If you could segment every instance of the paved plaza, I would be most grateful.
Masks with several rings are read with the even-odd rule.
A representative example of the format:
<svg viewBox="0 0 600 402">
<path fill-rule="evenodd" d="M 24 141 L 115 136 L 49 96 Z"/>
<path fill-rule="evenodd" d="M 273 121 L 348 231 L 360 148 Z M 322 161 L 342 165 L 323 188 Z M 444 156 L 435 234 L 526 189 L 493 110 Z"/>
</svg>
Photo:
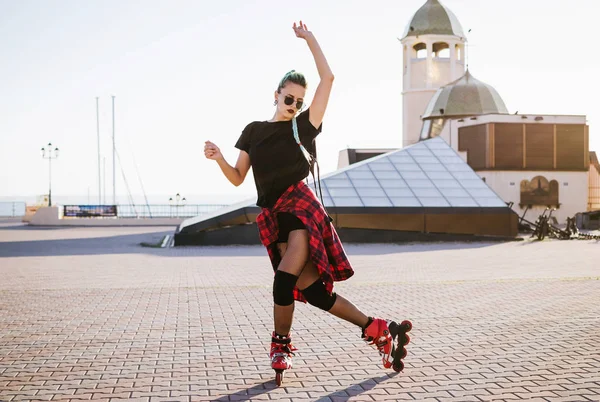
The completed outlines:
<svg viewBox="0 0 600 402">
<path fill-rule="evenodd" d="M 359 329 L 311 306 L 297 303 L 292 339 L 299 350 L 281 388 L 276 387 L 268 358 L 272 320 L 272 270 L 264 248 L 256 246 L 158 248 L 142 247 L 141 242 L 158 243 L 174 227 L 34 228 L 9 220 L 0 222 L 0 401 L 102 400 L 107 401 L 231 401 L 254 400 L 297 401 L 511 401 L 600 401 L 600 241 L 526 241 L 503 243 L 449 243 L 386 245 L 345 245 L 356 273 L 350 280 L 336 284 L 336 290 L 368 314 L 414 322 L 405 370 L 400 374 L 382 368 L 376 350 L 362 342 Z"/>
</svg>

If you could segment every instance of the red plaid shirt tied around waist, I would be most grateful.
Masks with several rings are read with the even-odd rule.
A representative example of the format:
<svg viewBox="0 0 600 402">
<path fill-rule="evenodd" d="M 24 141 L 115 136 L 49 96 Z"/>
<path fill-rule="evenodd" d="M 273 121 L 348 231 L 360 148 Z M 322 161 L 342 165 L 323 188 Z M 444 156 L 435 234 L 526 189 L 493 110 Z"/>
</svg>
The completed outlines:
<svg viewBox="0 0 600 402">
<path fill-rule="evenodd" d="M 259 229 L 259 235 L 262 243 L 267 249 L 274 271 L 276 270 L 281 260 L 277 247 L 277 242 L 279 234 L 279 230 L 276 217 L 279 212 L 291 213 L 301 220 L 308 232 L 309 238 L 309 251 L 310 259 L 317 268 L 328 292 L 333 292 L 333 282 L 346 280 L 351 277 L 354 273 L 335 229 L 329 220 L 328 215 L 312 190 L 306 183 L 300 181 L 287 189 L 271 209 L 263 208 L 256 221 Z M 302 293 L 297 287 L 293 290 L 295 300 L 307 302 Z"/>
</svg>

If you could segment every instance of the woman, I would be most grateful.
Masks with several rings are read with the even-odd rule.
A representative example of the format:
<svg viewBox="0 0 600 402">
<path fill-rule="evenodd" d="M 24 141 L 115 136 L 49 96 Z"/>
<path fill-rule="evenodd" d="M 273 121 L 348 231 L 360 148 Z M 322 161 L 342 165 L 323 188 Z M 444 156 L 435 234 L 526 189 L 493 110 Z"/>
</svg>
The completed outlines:
<svg viewBox="0 0 600 402">
<path fill-rule="evenodd" d="M 273 287 L 274 307 L 274 327 L 271 349 L 272 366 L 278 373 L 276 382 L 280 383 L 282 370 L 291 368 L 291 356 L 294 350 L 290 336 L 295 300 L 306 302 L 361 327 L 363 340 L 376 345 L 381 354 L 384 367 L 401 371 L 403 367 L 401 360 L 407 354 L 403 346 L 409 342 L 410 322 L 406 321 L 401 324 L 367 316 L 346 299 L 333 292 L 333 282 L 344 280 L 353 275 L 353 270 L 327 214 L 313 192 L 303 181 L 309 174 L 315 155 L 315 138 L 320 132 L 334 77 L 325 57 L 314 36 L 300 20 L 299 26 L 294 22 L 293 29 L 297 37 L 305 40 L 313 55 L 320 78 L 312 103 L 308 109 L 296 116 L 303 105 L 307 84 L 303 75 L 292 70 L 283 77 L 274 94 L 275 113 L 270 120 L 252 122 L 246 126 L 235 146 L 241 151 L 235 166 L 228 165 L 215 143 L 205 142 L 205 157 L 216 161 L 229 181 L 237 187 L 241 184 L 252 165 L 258 196 L 257 205 L 263 209 L 257 218 L 261 241 L 267 249 L 275 272 Z M 394 340 L 399 335 L 399 353 L 395 353 Z"/>
</svg>

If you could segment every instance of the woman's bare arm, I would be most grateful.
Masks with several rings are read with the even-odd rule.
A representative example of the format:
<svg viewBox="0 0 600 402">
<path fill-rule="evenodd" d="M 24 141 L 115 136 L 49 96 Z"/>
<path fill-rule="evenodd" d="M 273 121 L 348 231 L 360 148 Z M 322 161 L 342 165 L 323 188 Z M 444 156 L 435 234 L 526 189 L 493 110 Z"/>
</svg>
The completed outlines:
<svg viewBox="0 0 600 402">
<path fill-rule="evenodd" d="M 320 46 L 312 32 L 308 31 L 306 26 L 301 20 L 298 27 L 295 22 L 293 28 L 297 37 L 305 39 L 313 55 L 320 78 L 313 100 L 310 107 L 310 112 L 309 119 L 313 126 L 317 128 L 321 125 L 327 106 L 334 79 L 334 76 L 331 70 Z"/>
<path fill-rule="evenodd" d="M 206 158 L 217 161 L 217 162 L 223 173 L 226 177 L 233 185 L 238 186 L 243 183 L 251 165 L 249 154 L 244 151 L 240 151 L 235 167 L 230 165 L 223 156 L 219 148 L 213 143 L 209 141 L 206 141 L 204 151 Z"/>
</svg>

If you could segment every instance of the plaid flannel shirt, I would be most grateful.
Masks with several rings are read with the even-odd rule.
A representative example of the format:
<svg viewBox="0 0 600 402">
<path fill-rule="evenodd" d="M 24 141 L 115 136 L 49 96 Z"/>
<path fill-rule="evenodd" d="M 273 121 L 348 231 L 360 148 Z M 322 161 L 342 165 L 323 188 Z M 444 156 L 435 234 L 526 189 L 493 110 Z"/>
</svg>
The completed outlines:
<svg viewBox="0 0 600 402">
<path fill-rule="evenodd" d="M 310 187 L 301 180 L 287 189 L 272 208 L 263 208 L 256 221 L 259 229 L 259 235 L 262 243 L 267 249 L 274 271 L 276 271 L 281 259 L 277 247 L 279 232 L 276 216 L 277 212 L 286 212 L 294 214 L 305 226 L 309 235 L 309 253 L 310 259 L 317 268 L 328 292 L 331 294 L 333 290 L 333 282 L 346 280 L 351 277 L 354 273 L 335 229 L 331 223 L 325 210 Z M 295 300 L 307 302 L 302 293 L 297 287 L 293 290 Z"/>
</svg>

